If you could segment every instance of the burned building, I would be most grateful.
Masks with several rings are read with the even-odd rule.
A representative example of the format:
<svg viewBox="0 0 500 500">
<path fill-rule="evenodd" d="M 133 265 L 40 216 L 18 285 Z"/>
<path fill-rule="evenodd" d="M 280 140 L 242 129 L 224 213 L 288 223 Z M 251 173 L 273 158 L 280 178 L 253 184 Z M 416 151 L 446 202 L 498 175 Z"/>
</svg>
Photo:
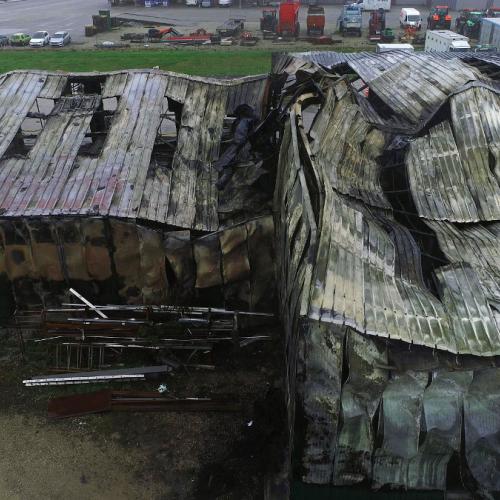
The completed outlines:
<svg viewBox="0 0 500 500">
<path fill-rule="evenodd" d="M 294 95 L 282 139 L 275 198 L 278 249 L 277 260 L 281 313 L 286 334 L 289 422 L 294 445 L 293 477 L 304 483 L 370 489 L 468 491 L 482 496 L 500 490 L 500 383 L 500 194 L 499 155 L 500 136 L 499 57 L 491 56 L 442 57 L 426 54 L 345 54 L 318 52 L 275 58 L 275 73 L 285 73 L 285 88 Z"/>
<path fill-rule="evenodd" d="M 272 264 L 273 225 L 270 207 L 271 191 L 265 199 L 251 186 L 267 175 L 261 162 L 252 169 L 252 175 L 242 175 L 241 188 L 233 197 L 234 182 L 221 192 L 216 187 L 218 173 L 213 164 L 231 141 L 231 125 L 234 121 L 234 111 L 241 103 L 251 107 L 258 118 L 265 112 L 268 76 L 226 80 L 203 79 L 151 70 L 96 74 L 56 74 L 20 71 L 3 75 L 0 80 L 0 229 L 1 235 L 0 266 L 2 294 L 20 309 L 47 307 L 63 303 L 71 286 L 98 303 L 134 304 L 197 303 L 245 308 L 273 307 L 267 292 L 272 286 L 267 270 Z M 259 208 L 246 213 L 258 202 Z"/>
<path fill-rule="evenodd" d="M 500 489 L 500 141 L 499 56 L 483 54 L 346 54 L 323 52 L 275 56 L 272 76 L 228 80 L 202 79 L 155 71 L 135 71 L 92 75 L 13 72 L 0 79 L 0 270 L 4 296 L 11 294 L 18 310 L 63 303 L 70 286 L 99 303 L 213 305 L 256 311 L 279 309 L 284 335 L 288 445 L 282 473 L 267 485 L 267 498 L 288 497 L 290 481 L 341 488 L 456 491 L 485 496 Z M 240 105 L 251 107 L 260 136 L 251 141 L 235 141 L 235 123 Z M 226 184 L 217 186 L 228 159 L 240 155 Z"/>
</svg>

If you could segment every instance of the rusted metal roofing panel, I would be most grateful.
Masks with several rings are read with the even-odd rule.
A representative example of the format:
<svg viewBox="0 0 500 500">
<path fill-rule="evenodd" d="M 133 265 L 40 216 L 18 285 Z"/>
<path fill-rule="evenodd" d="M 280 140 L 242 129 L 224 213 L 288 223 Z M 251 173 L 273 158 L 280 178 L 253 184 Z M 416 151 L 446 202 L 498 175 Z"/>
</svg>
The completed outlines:
<svg viewBox="0 0 500 500">
<path fill-rule="evenodd" d="M 60 98 L 66 86 L 68 78 L 64 75 L 48 75 L 45 84 L 38 96 L 38 97 L 42 98 L 51 99 L 56 99 Z"/>
<path fill-rule="evenodd" d="M 108 75 L 102 90 L 102 99 L 106 98 L 117 97 L 121 96 L 124 92 L 126 87 L 127 82 L 129 73 L 127 72 L 120 72 Z"/>
<path fill-rule="evenodd" d="M 215 160 L 217 155 L 225 112 L 226 93 L 222 89 L 192 81 L 184 104 L 178 136 L 178 143 L 173 162 L 172 180 L 168 197 L 162 197 L 159 203 L 160 216 L 168 223 L 180 227 L 190 227 L 206 230 L 213 230 L 218 228 L 217 204 L 216 173 L 210 163 Z"/>
<path fill-rule="evenodd" d="M 46 75 L 34 73 L 13 73 L 8 75 L 3 81 L 0 87 L 0 157 L 4 154 L 16 135 L 23 121 L 35 102 L 35 101 L 46 81 Z"/>
<path fill-rule="evenodd" d="M 377 77 L 369 81 L 369 87 L 396 113 L 405 118 L 414 124 L 425 122 L 448 97 L 452 93 L 462 86 L 469 82 L 477 79 L 475 72 L 459 59 L 437 60 L 431 56 L 416 56 L 408 55 L 401 63 L 394 65 Z"/>
<path fill-rule="evenodd" d="M 72 168 L 82 140 L 89 126 L 94 109 L 99 105 L 100 99 L 96 96 L 83 98 L 65 98 L 60 102 L 58 114 L 50 117 L 32 149 L 24 160 L 15 159 L 1 160 L 0 165 L 11 172 L 11 177 L 10 181 L 1 186 L 0 195 L 0 208 L 5 216 L 15 216 L 24 214 L 39 215 L 52 213 L 60 197 L 60 193 L 66 182 Z M 12 172 L 17 166 L 21 166 L 14 178 Z M 71 107 L 70 102 L 77 105 Z"/>
<path fill-rule="evenodd" d="M 101 177 L 96 185 L 93 198 L 87 197 L 89 210 L 98 210 L 100 214 L 131 218 L 137 217 L 141 203 L 144 187 L 158 128 L 160 124 L 166 82 L 163 76 L 138 74 L 128 80 L 127 87 L 119 102 L 117 113 L 107 137 L 107 141 L 97 165 L 97 172 L 101 172 Z"/>
</svg>

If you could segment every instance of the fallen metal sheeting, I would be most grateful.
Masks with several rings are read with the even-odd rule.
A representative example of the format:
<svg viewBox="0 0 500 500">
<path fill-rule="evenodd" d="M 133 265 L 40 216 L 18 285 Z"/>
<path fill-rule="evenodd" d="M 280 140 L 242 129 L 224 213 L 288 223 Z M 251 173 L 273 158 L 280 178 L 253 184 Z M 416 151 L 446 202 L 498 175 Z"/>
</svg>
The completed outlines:
<svg viewBox="0 0 500 500">
<path fill-rule="evenodd" d="M 160 366 L 118 369 L 110 370 L 84 372 L 56 375 L 47 375 L 37 376 L 27 380 L 23 380 L 23 384 L 28 387 L 39 386 L 64 385 L 84 384 L 97 383 L 102 383 L 112 381 L 136 381 L 145 380 L 148 374 L 154 374 L 167 373 L 173 369 L 173 365 L 164 365 Z"/>
<path fill-rule="evenodd" d="M 112 411 L 152 411 L 209 412 L 213 411 L 222 412 L 237 412 L 242 409 L 238 402 L 227 399 L 200 398 L 170 399 L 153 392 L 115 391 L 105 390 L 91 393 L 80 394 L 50 399 L 48 405 L 48 417 L 58 419 Z"/>
</svg>

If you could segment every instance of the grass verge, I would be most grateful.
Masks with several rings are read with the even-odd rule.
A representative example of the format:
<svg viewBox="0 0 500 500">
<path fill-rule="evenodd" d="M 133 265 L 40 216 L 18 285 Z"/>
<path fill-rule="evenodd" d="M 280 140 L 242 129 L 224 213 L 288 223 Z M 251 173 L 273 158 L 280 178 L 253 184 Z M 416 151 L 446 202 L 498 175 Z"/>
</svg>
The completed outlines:
<svg viewBox="0 0 500 500">
<path fill-rule="evenodd" d="M 77 72 L 106 71 L 125 69 L 151 68 L 157 66 L 164 70 L 202 76 L 241 76 L 265 73 L 269 72 L 271 68 L 271 50 L 246 50 L 242 49 L 224 50 L 202 48 L 198 49 L 167 50 L 163 49 L 64 50 L 41 49 L 37 50 L 18 50 L 6 49 L 0 51 L 0 73 L 20 69 L 60 70 Z"/>
</svg>

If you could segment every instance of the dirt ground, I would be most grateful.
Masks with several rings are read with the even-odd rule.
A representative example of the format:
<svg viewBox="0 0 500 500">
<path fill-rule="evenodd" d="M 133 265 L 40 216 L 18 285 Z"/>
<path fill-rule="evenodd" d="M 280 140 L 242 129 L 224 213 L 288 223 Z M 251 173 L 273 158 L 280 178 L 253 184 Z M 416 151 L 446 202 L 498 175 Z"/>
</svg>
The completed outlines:
<svg viewBox="0 0 500 500">
<path fill-rule="evenodd" d="M 38 500 L 123 499 L 171 500 L 225 498 L 238 500 L 260 498 L 264 479 L 283 445 L 280 432 L 284 427 L 282 422 L 279 342 L 270 342 L 256 346 L 248 346 L 239 359 L 223 353 L 216 361 L 216 370 L 173 374 L 164 381 L 171 396 L 180 397 L 224 396 L 240 400 L 244 409 L 236 413 L 184 413 L 166 412 L 144 413 L 111 413 L 54 421 L 46 418 L 46 405 L 50 397 L 106 388 L 110 385 L 24 388 L 21 381 L 28 376 L 43 373 L 41 352 L 31 353 L 29 363 L 21 363 L 14 338 L 0 335 L 0 457 L 0 499 Z M 156 390 L 161 380 L 137 384 L 115 384 L 116 389 Z"/>
</svg>

